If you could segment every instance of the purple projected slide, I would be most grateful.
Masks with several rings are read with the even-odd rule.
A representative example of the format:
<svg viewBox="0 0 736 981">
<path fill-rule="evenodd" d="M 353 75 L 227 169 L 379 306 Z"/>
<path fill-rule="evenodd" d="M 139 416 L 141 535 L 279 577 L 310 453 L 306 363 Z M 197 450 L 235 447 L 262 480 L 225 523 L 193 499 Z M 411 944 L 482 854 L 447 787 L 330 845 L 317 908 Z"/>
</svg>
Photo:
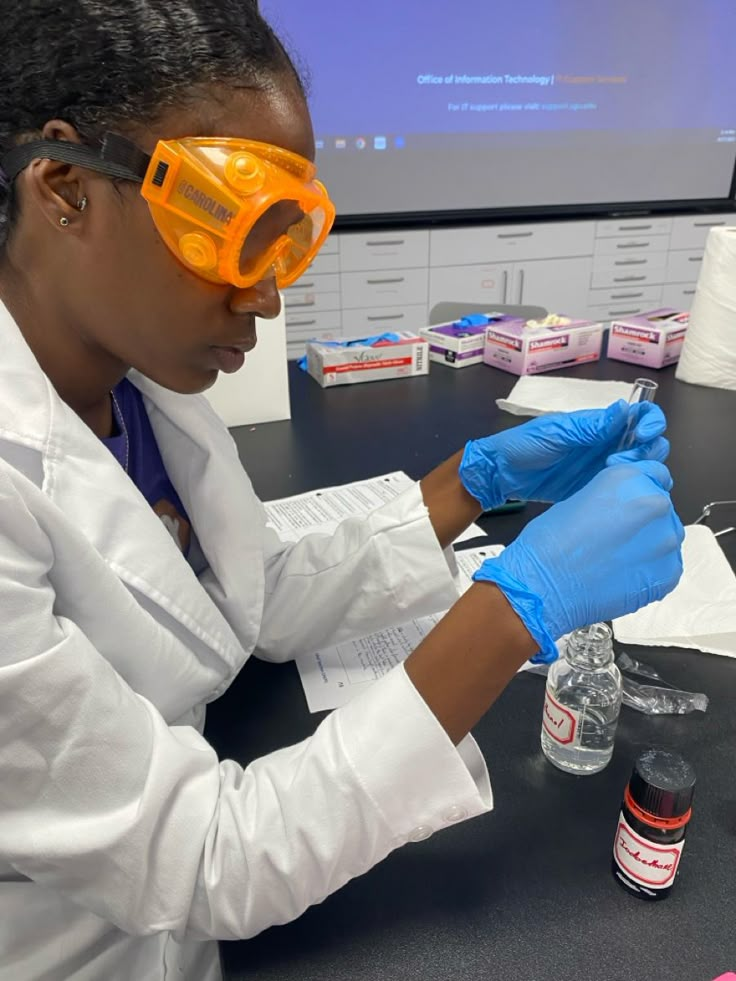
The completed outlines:
<svg viewBox="0 0 736 981">
<path fill-rule="evenodd" d="M 736 60 L 731 52 L 736 31 L 736 0 L 488 0 L 371 0 L 365 3 L 324 0 L 262 0 L 263 9 L 307 73 L 320 170 L 343 216 L 639 202 L 728 200 L 736 152 Z"/>
<path fill-rule="evenodd" d="M 373 0 L 369 3 L 303 3 L 292 0 L 268 0 L 263 6 L 311 73 L 314 120 L 318 134 L 445 133 L 583 128 L 636 130 L 719 127 L 734 118 L 734 58 L 722 37 L 736 37 L 736 4 L 731 0 L 671 0 L 667 3 L 643 3 L 639 0 L 596 0 L 483 0 L 404 2 Z"/>
</svg>

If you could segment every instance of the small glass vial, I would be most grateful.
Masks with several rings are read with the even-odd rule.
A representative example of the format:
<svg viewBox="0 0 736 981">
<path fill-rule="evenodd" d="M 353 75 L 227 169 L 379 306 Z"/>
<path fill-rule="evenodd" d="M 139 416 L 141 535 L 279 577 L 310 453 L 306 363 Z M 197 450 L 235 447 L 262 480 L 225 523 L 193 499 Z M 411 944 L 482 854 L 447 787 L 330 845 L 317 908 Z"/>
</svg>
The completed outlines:
<svg viewBox="0 0 736 981">
<path fill-rule="evenodd" d="M 637 378 L 634 383 L 628 400 L 629 404 L 635 404 L 641 402 L 653 402 L 659 386 L 657 382 L 647 378 Z M 635 430 L 639 418 L 635 416 L 629 416 L 625 430 L 617 448 L 617 452 L 627 451 L 633 447 L 635 439 Z"/>
<path fill-rule="evenodd" d="M 684 846 L 686 828 L 690 818 L 695 782 L 694 768 L 678 754 L 660 749 L 647 749 L 637 760 L 625 793 L 613 848 L 612 870 L 617 883 L 634 895 L 647 901 L 657 901 L 667 898 L 674 884 Z"/>
<path fill-rule="evenodd" d="M 606 623 L 598 623 L 579 629 L 569 635 L 564 655 L 551 665 L 548 674 L 542 722 L 541 743 L 544 754 L 557 768 L 580 775 L 592 774 L 600 771 L 608 764 L 612 756 L 616 729 L 622 701 L 622 682 L 620 672 L 613 662 L 612 631 Z"/>
</svg>

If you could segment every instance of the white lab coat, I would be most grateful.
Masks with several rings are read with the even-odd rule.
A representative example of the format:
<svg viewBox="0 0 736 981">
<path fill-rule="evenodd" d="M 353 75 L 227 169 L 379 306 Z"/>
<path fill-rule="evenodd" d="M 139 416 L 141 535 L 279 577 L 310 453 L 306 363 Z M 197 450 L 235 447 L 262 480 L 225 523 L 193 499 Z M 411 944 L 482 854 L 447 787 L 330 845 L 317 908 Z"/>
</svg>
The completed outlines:
<svg viewBox="0 0 736 981">
<path fill-rule="evenodd" d="M 188 511 L 206 562 L 195 571 L 109 451 L 57 396 L 4 307 L 0 306 L 0 981 L 160 981 L 173 978 L 200 981 L 220 976 L 215 939 L 246 938 L 294 917 L 385 857 L 395 847 L 492 807 L 483 757 L 470 737 L 455 749 L 400 667 L 351 703 L 329 715 L 311 738 L 242 767 L 231 761 L 220 762 L 203 737 L 204 707 L 224 691 L 252 652 L 276 660 L 448 606 L 456 595 L 417 487 L 365 520 L 347 520 L 332 539 L 315 536 L 286 547 L 270 532 L 230 435 L 202 397 L 175 395 L 136 375 L 170 477 Z"/>
</svg>

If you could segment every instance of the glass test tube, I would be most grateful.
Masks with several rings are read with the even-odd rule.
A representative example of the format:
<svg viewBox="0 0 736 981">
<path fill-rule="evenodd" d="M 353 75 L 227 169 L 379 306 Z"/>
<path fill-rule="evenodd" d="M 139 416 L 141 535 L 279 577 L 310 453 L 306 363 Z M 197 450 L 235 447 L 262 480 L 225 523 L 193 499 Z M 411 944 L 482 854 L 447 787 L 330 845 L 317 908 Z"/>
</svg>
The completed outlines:
<svg viewBox="0 0 736 981">
<path fill-rule="evenodd" d="M 634 383 L 628 402 L 632 405 L 639 402 L 653 402 L 658 388 L 658 382 L 647 378 L 637 378 Z M 618 447 L 618 453 L 630 449 L 634 441 L 634 435 L 638 419 L 630 417 L 625 430 Z"/>
</svg>

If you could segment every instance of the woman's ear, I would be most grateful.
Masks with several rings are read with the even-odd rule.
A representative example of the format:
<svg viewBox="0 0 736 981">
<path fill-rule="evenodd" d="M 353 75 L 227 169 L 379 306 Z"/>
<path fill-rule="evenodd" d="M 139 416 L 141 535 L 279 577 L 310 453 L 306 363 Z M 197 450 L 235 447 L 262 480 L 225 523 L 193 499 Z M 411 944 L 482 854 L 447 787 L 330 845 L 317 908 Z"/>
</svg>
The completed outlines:
<svg viewBox="0 0 736 981">
<path fill-rule="evenodd" d="M 26 205 L 35 205 L 37 212 L 59 230 L 67 230 L 73 227 L 85 205 L 86 197 L 84 190 L 84 172 L 81 168 L 60 162 L 46 159 L 35 159 L 25 170 L 19 179 Z M 44 126 L 41 136 L 43 140 L 58 140 L 81 143 L 80 137 L 74 127 L 62 120 L 52 120 Z"/>
</svg>

